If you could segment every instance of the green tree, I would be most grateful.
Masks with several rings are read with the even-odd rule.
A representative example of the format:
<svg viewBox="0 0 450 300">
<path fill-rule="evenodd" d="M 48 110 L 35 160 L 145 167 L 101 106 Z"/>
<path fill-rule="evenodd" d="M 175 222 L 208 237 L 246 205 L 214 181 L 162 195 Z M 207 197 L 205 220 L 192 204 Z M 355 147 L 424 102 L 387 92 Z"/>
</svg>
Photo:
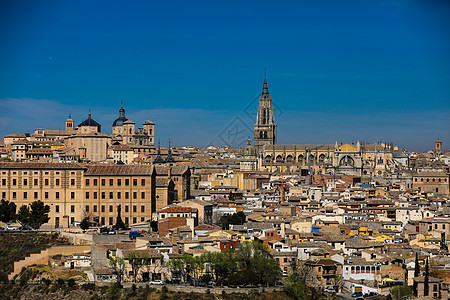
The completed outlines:
<svg viewBox="0 0 450 300">
<path fill-rule="evenodd" d="M 117 229 L 119 229 L 123 230 L 127 228 L 122 220 L 121 215 L 121 205 L 119 205 L 118 208 L 118 213 L 116 221 L 116 225 L 115 225 Z"/>
<path fill-rule="evenodd" d="M 147 264 L 150 259 L 150 256 L 148 252 L 134 251 L 128 253 L 126 257 L 130 264 L 132 268 L 133 282 L 137 282 L 137 277 L 141 268 Z"/>
<path fill-rule="evenodd" d="M 222 229 L 229 229 L 229 225 L 231 224 L 236 225 L 241 225 L 245 223 L 246 219 L 245 213 L 241 211 L 240 212 L 232 214 L 233 215 L 227 214 L 223 215 L 220 219 L 219 222 L 222 227 Z"/>
<path fill-rule="evenodd" d="M 39 229 L 43 223 L 47 223 L 50 219 L 48 215 L 50 211 L 49 205 L 45 205 L 42 201 L 38 200 L 31 203 L 30 207 L 23 205 L 19 210 L 17 216 L 17 220 L 23 225 L 28 225 L 35 229 Z"/>
<path fill-rule="evenodd" d="M 287 278 L 284 285 L 284 292 L 290 297 L 294 299 L 303 300 L 308 300 L 309 298 L 308 289 L 304 282 L 302 277 L 298 274 L 294 273 L 287 277 Z"/>
<path fill-rule="evenodd" d="M 427 256 L 425 268 L 424 286 L 424 296 L 428 296 L 429 294 L 429 265 L 428 258 Z"/>
<path fill-rule="evenodd" d="M 13 202 L 7 201 L 3 199 L 2 198 L 0 205 L 0 221 L 6 223 L 10 222 L 15 221 L 16 217 L 16 204 Z"/>
<path fill-rule="evenodd" d="M 22 205 L 19 210 L 16 217 L 17 221 L 24 226 L 24 225 L 28 225 L 30 217 L 30 210 L 28 206 L 24 205 Z"/>
<path fill-rule="evenodd" d="M 185 267 L 185 262 L 183 259 L 179 258 L 175 258 L 169 260 L 166 265 L 170 271 L 172 275 L 172 280 L 184 279 L 185 274 L 186 276 Z"/>
<path fill-rule="evenodd" d="M 392 288 L 390 292 L 391 298 L 394 300 L 402 300 L 413 295 L 413 289 L 409 286 L 401 286 L 397 285 Z"/>
<path fill-rule="evenodd" d="M 415 261 L 414 278 L 417 278 L 419 276 L 420 272 L 420 268 L 418 256 L 418 252 L 417 254 L 416 252 Z M 413 288 L 414 293 L 417 297 L 417 283 L 414 279 Z"/>
<path fill-rule="evenodd" d="M 109 259 L 109 265 L 114 271 L 115 276 L 116 274 L 116 280 L 117 284 L 121 284 L 125 271 L 125 261 L 123 258 L 119 257 L 115 257 L 111 256 Z"/>
<path fill-rule="evenodd" d="M 88 218 L 83 218 L 83 219 L 80 224 L 80 228 L 84 231 L 88 229 L 89 229 L 90 225 Z"/>
</svg>

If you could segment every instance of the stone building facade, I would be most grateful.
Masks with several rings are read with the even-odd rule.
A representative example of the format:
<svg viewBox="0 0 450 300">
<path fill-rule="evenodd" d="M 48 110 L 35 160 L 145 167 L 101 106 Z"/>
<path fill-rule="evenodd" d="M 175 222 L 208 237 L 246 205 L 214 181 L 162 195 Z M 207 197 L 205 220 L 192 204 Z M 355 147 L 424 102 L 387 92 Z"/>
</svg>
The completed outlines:
<svg viewBox="0 0 450 300">
<path fill-rule="evenodd" d="M 178 193 L 180 201 L 190 198 L 190 189 L 188 188 L 190 180 L 190 172 L 188 167 L 183 168 L 168 166 L 166 171 L 158 170 L 155 166 L 141 165 L 106 165 L 66 163 L 9 163 L 0 163 L 0 192 L 1 198 L 15 203 L 18 209 L 23 205 L 27 205 L 39 199 L 50 206 L 50 217 L 49 226 L 54 227 L 59 227 L 81 221 L 86 216 L 102 225 L 115 225 L 120 204 L 122 219 L 125 223 L 134 224 L 151 220 L 156 211 L 172 203 L 176 199 L 172 196 Z M 180 193 L 174 191 L 180 188 Z M 166 192 L 158 192 L 159 189 Z"/>
</svg>

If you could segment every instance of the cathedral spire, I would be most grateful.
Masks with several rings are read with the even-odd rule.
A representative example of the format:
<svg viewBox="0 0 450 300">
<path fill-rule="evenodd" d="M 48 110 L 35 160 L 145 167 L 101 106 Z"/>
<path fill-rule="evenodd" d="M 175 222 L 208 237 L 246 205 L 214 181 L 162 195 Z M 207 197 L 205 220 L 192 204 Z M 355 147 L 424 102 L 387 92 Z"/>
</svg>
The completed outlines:
<svg viewBox="0 0 450 300">
<path fill-rule="evenodd" d="M 123 107 L 123 98 L 121 101 L 121 108 L 119 110 L 119 118 L 125 118 L 125 109 Z"/>
<path fill-rule="evenodd" d="M 262 94 L 263 96 L 267 95 L 267 96 L 269 95 L 267 82 L 266 77 L 267 71 L 265 68 L 264 82 L 263 86 L 263 90 Z"/>
</svg>

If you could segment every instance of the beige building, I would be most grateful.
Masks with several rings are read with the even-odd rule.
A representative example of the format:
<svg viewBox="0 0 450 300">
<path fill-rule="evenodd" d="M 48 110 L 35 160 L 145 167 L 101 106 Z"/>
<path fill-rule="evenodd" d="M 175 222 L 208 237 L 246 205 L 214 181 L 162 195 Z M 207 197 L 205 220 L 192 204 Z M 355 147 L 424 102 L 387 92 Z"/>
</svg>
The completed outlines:
<svg viewBox="0 0 450 300">
<path fill-rule="evenodd" d="M 139 165 L 88 165 L 72 163 L 0 163 L 0 186 L 1 198 L 16 203 L 17 209 L 37 200 L 41 200 L 50 206 L 50 225 L 56 227 L 81 221 L 86 216 L 102 225 L 115 225 L 120 204 L 122 219 L 125 223 L 132 224 L 149 221 L 157 210 L 172 203 L 175 185 L 173 182 L 190 182 L 189 168 L 182 171 L 174 166 L 174 173 L 171 166 L 166 173 L 157 173 L 157 168 L 153 166 Z M 185 196 L 190 197 L 190 190 L 187 188 Z M 157 189 L 168 191 L 165 193 L 157 193 Z"/>
<path fill-rule="evenodd" d="M 437 194 L 449 194 L 450 178 L 448 174 L 443 171 L 421 171 L 413 176 L 413 189 L 422 192 L 429 192 Z"/>
</svg>

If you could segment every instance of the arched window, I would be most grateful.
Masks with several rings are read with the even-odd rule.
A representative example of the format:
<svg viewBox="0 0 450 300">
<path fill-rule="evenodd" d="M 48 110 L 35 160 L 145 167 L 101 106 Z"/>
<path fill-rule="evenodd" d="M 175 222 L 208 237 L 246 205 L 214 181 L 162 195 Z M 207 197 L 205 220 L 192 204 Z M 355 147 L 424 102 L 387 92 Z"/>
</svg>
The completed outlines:
<svg viewBox="0 0 450 300">
<path fill-rule="evenodd" d="M 304 162 L 304 157 L 301 153 L 298 157 L 298 163 L 302 165 Z"/>
<path fill-rule="evenodd" d="M 283 159 L 281 155 L 279 155 L 276 157 L 276 161 L 278 162 L 283 161 Z"/>
<path fill-rule="evenodd" d="M 271 161 L 271 156 L 269 155 L 268 154 L 265 158 L 265 163 L 270 163 Z"/>
<path fill-rule="evenodd" d="M 267 131 L 264 131 L 264 138 L 267 138 Z"/>
<path fill-rule="evenodd" d="M 263 138 L 263 131 L 260 131 L 260 138 Z"/>
<path fill-rule="evenodd" d="M 340 165 L 347 166 L 352 166 L 354 165 L 354 161 L 353 158 L 348 155 L 344 156 L 340 161 Z"/>
<path fill-rule="evenodd" d="M 292 155 L 288 155 L 286 158 L 286 161 L 290 163 L 292 163 L 294 159 Z"/>
<path fill-rule="evenodd" d="M 322 163 L 323 163 L 326 157 L 325 154 L 320 154 L 319 157 L 319 162 Z"/>
</svg>

